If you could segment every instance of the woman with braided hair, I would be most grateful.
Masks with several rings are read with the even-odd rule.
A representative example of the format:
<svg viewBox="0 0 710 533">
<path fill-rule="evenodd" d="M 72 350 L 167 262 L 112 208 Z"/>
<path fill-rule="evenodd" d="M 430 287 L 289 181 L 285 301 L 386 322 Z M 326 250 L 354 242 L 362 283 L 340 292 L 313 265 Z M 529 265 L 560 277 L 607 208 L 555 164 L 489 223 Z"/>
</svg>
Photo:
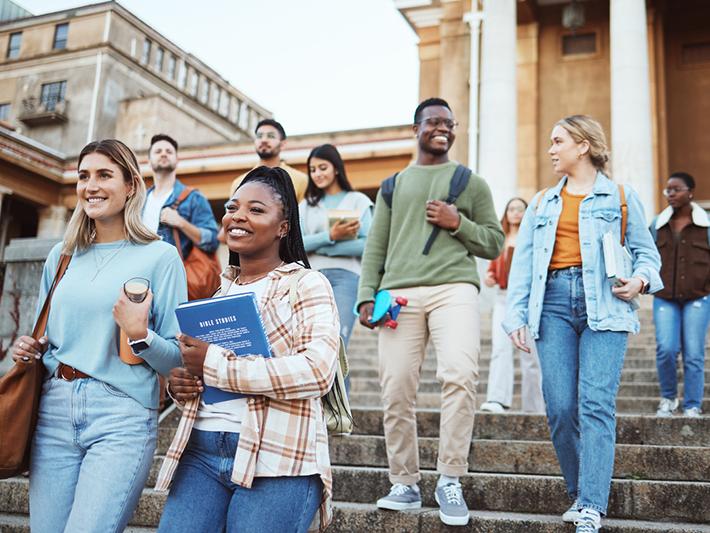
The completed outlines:
<svg viewBox="0 0 710 533">
<path fill-rule="evenodd" d="M 253 291 L 257 297 L 264 327 L 272 349 L 272 358 L 256 356 L 236 357 L 233 352 L 185 335 L 178 336 L 185 368 L 172 371 L 168 391 L 183 409 L 182 419 L 156 483 L 157 490 L 165 490 L 173 482 L 158 531 L 174 533 L 198 531 L 307 531 L 316 516 L 321 530 L 331 521 L 332 476 L 330 467 L 326 426 L 321 399 L 329 390 L 335 378 L 339 344 L 338 314 L 330 284 L 322 274 L 312 270 L 298 279 L 296 303 L 292 306 L 288 295 L 293 277 L 309 266 L 300 229 L 297 200 L 291 180 L 284 169 L 259 167 L 248 173 L 227 204 L 222 223 L 230 253 L 229 265 L 222 274 L 222 285 L 217 297 Z M 207 405 L 200 399 L 203 384 L 248 396 Z"/>
</svg>

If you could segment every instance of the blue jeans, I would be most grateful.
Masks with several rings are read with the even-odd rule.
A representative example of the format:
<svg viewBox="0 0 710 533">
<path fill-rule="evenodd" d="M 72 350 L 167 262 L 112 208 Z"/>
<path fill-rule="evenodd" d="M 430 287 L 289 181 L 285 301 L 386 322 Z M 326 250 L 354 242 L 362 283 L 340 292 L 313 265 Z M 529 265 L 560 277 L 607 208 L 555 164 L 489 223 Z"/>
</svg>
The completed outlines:
<svg viewBox="0 0 710 533">
<path fill-rule="evenodd" d="M 133 513 L 148 477 L 156 445 L 157 427 L 157 410 L 145 408 L 135 400 L 103 382 L 93 379 L 78 379 L 70 382 L 54 377 L 44 381 L 40 405 L 38 422 L 33 441 L 30 475 L 30 525 L 33 533 L 82 532 L 122 532 Z"/>
<path fill-rule="evenodd" d="M 704 368 L 706 336 L 710 319 L 710 295 L 698 299 L 684 302 L 654 298 L 653 314 L 656 331 L 656 362 L 662 398 L 676 399 L 678 391 L 676 365 L 678 352 L 682 352 L 683 358 L 684 384 L 683 405 L 685 409 L 701 407 L 704 390 Z"/>
<path fill-rule="evenodd" d="M 356 302 L 359 278 L 357 274 L 347 270 L 338 268 L 330 268 L 319 271 L 328 279 L 332 287 L 340 321 L 340 334 L 346 346 L 347 347 L 354 323 L 356 318 L 353 312 L 353 308 Z"/>
<path fill-rule="evenodd" d="M 551 435 L 570 498 L 579 500 L 581 506 L 606 513 L 613 469 L 615 449 L 615 402 L 621 375 L 628 336 L 627 332 L 593 331 L 588 327 L 584 288 L 581 269 L 574 268 L 551 272 L 546 283 L 540 326 L 540 338 L 536 341 L 541 366 L 543 392 Z"/>
<path fill-rule="evenodd" d="M 306 533 L 320 505 L 322 494 L 322 483 L 319 475 L 283 477 L 257 477 L 249 490 L 230 481 L 239 437 L 239 433 L 210 432 L 193 429 L 186 449 L 177 468 L 159 526 L 159 533 L 183 533 L 205 532 L 250 533 L 264 531 Z"/>
<path fill-rule="evenodd" d="M 346 348 L 356 319 L 353 309 L 357 299 L 357 295 L 359 276 L 349 270 L 337 268 L 328 268 L 320 271 L 329 281 L 333 289 L 335 301 L 339 316 L 341 329 L 340 334 Z M 345 377 L 345 383 L 346 391 L 349 395 L 351 383 L 349 375 Z"/>
</svg>

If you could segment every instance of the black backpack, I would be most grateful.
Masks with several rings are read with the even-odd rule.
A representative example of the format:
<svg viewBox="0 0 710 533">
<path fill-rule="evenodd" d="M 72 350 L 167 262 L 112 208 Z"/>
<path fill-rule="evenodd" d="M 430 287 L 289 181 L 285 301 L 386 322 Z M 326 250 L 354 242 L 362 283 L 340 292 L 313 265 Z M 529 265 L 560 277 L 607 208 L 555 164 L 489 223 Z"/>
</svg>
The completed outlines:
<svg viewBox="0 0 710 533">
<path fill-rule="evenodd" d="M 448 204 L 453 204 L 466 187 L 469 181 L 472 171 L 464 165 L 459 164 L 454 172 L 449 185 L 449 192 L 445 201 Z M 382 182 L 380 190 L 381 195 L 388 207 L 391 208 L 396 180 L 398 173 L 387 178 Z M 437 226 L 434 226 L 422 252 L 422 253 L 427 256 L 441 228 Z"/>
</svg>

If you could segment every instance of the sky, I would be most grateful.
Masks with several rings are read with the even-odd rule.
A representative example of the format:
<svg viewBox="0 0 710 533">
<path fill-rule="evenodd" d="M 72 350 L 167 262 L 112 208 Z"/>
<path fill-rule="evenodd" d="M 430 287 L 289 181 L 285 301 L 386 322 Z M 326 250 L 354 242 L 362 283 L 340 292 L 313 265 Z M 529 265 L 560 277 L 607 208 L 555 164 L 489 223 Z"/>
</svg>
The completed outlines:
<svg viewBox="0 0 710 533">
<path fill-rule="evenodd" d="M 201 0 L 120 0 L 121 4 L 174 43 L 212 67 L 234 86 L 274 114 L 289 134 L 309 133 L 383 126 L 409 123 L 418 98 L 418 67 L 417 36 L 390 0 Z M 35 15 L 85 5 L 90 1 L 50 0 L 14 0 Z"/>
</svg>

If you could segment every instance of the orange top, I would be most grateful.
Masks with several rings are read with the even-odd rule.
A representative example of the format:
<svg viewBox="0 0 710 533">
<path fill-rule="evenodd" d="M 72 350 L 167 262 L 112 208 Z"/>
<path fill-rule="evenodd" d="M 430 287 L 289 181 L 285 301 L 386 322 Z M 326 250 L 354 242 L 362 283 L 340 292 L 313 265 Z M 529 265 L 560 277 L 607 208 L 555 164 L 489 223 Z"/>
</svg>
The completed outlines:
<svg viewBox="0 0 710 533">
<path fill-rule="evenodd" d="M 549 270 L 555 270 L 582 265 L 582 260 L 579 239 L 579 209 L 581 201 L 587 196 L 585 194 L 579 195 L 575 195 L 568 193 L 566 187 L 561 190 L 562 207 L 556 232 L 555 244 L 549 266 Z"/>
</svg>

